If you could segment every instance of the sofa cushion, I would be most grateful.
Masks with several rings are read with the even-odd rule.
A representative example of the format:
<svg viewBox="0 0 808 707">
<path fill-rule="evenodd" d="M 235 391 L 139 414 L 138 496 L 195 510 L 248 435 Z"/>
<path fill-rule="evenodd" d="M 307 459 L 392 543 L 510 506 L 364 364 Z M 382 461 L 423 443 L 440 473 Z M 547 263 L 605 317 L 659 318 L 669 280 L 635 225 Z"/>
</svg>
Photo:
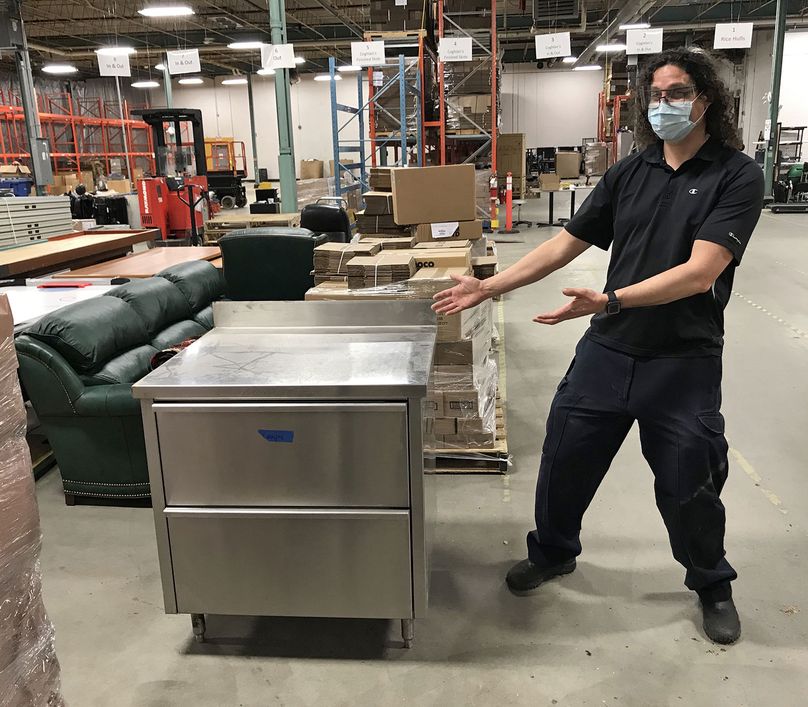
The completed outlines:
<svg viewBox="0 0 808 707">
<path fill-rule="evenodd" d="M 93 372 L 100 369 L 106 362 L 121 353 L 148 342 L 149 336 L 142 319 L 130 305 L 119 298 L 101 296 L 66 306 L 46 316 L 26 331 L 29 336 L 43 342 L 57 351 L 79 372 Z"/>
<path fill-rule="evenodd" d="M 212 329 L 214 325 L 213 312 L 213 306 L 209 305 L 196 313 L 193 319 L 208 330 Z"/>
<path fill-rule="evenodd" d="M 157 349 L 150 345 L 141 345 L 114 357 L 94 373 L 80 376 L 86 385 L 133 384 L 148 373 L 151 369 L 150 364 L 151 358 L 157 353 Z"/>
<path fill-rule="evenodd" d="M 222 292 L 221 276 L 217 268 L 207 261 L 190 261 L 173 266 L 162 271 L 156 275 L 174 284 L 186 298 L 194 313 L 199 311 L 221 296 Z"/>
<path fill-rule="evenodd" d="M 164 329 L 169 325 L 192 317 L 191 309 L 187 299 L 179 289 L 164 278 L 155 277 L 132 281 L 109 291 L 104 295 L 117 297 L 128 303 L 141 317 L 150 337 L 154 337 L 156 333 Z"/>
<path fill-rule="evenodd" d="M 197 338 L 205 334 L 208 330 L 200 324 L 193 320 L 187 319 L 170 325 L 157 334 L 151 341 L 151 345 L 159 351 L 176 345 L 189 338 Z"/>
</svg>

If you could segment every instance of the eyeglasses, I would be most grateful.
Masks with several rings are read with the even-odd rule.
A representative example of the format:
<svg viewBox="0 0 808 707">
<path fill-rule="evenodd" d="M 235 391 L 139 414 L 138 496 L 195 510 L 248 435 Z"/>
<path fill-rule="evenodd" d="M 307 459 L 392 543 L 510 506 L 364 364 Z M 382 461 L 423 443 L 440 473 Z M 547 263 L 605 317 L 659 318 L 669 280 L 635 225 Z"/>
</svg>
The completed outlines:
<svg viewBox="0 0 808 707">
<path fill-rule="evenodd" d="M 677 87 L 665 90 L 653 88 L 648 88 L 643 91 L 644 102 L 648 108 L 654 108 L 658 107 L 663 99 L 670 105 L 674 105 L 693 100 L 697 97 L 697 87 L 693 85 Z"/>
</svg>

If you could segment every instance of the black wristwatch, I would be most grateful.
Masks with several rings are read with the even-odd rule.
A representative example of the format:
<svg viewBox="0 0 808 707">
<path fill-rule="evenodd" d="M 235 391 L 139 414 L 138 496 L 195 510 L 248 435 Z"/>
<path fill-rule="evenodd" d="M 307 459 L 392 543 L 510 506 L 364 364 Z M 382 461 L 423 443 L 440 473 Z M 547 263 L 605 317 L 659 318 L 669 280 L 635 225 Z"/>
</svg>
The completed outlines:
<svg viewBox="0 0 808 707">
<path fill-rule="evenodd" d="M 606 292 L 608 299 L 605 311 L 607 315 L 618 315 L 621 311 L 621 304 L 614 291 Z"/>
</svg>

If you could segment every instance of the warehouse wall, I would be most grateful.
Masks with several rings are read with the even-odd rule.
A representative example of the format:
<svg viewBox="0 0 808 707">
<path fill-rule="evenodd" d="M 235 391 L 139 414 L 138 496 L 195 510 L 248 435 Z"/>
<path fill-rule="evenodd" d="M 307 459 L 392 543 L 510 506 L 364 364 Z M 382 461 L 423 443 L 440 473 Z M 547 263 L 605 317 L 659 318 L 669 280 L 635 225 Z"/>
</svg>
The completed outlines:
<svg viewBox="0 0 808 707">
<path fill-rule="evenodd" d="M 209 81 L 203 86 L 182 87 L 175 84 L 172 98 L 176 107 L 191 107 L 202 109 L 206 137 L 229 136 L 245 142 L 249 176 L 253 177 L 253 167 L 247 91 L 247 85 L 222 86 L 220 77 L 215 82 Z M 330 83 L 313 81 L 313 77 L 302 76 L 300 82 L 291 86 L 291 110 L 294 129 L 295 154 L 298 164 L 301 159 L 319 159 L 325 162 L 333 158 L 331 126 Z M 278 141 L 274 79 L 270 77 L 255 77 L 253 82 L 259 166 L 268 168 L 271 177 L 278 177 Z M 338 101 L 348 105 L 357 105 L 357 85 L 354 77 L 337 82 Z M 347 139 L 356 140 L 358 136 L 358 124 L 355 120 L 343 132 Z M 156 106 L 165 105 L 161 89 L 152 91 L 152 103 Z M 342 114 L 342 123 L 348 118 L 347 114 Z"/>
<path fill-rule="evenodd" d="M 502 75 L 501 99 L 502 105 L 502 132 L 525 132 L 527 147 L 578 145 L 586 137 L 596 137 L 598 95 L 602 87 L 603 73 L 593 71 L 547 70 L 539 71 L 532 65 L 509 65 Z"/>
</svg>

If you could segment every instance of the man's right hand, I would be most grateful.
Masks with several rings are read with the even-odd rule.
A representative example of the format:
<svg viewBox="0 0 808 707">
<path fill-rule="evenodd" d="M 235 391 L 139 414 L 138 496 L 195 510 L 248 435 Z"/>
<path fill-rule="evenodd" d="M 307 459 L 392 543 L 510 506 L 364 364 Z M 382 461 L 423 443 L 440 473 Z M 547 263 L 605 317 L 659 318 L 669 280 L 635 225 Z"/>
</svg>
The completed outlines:
<svg viewBox="0 0 808 707">
<path fill-rule="evenodd" d="M 451 288 L 437 293 L 434 297 L 435 303 L 431 306 L 435 312 L 443 314 L 455 314 L 478 304 L 492 295 L 484 286 L 483 281 L 471 276 L 462 276 L 450 275 L 458 284 Z"/>
</svg>

